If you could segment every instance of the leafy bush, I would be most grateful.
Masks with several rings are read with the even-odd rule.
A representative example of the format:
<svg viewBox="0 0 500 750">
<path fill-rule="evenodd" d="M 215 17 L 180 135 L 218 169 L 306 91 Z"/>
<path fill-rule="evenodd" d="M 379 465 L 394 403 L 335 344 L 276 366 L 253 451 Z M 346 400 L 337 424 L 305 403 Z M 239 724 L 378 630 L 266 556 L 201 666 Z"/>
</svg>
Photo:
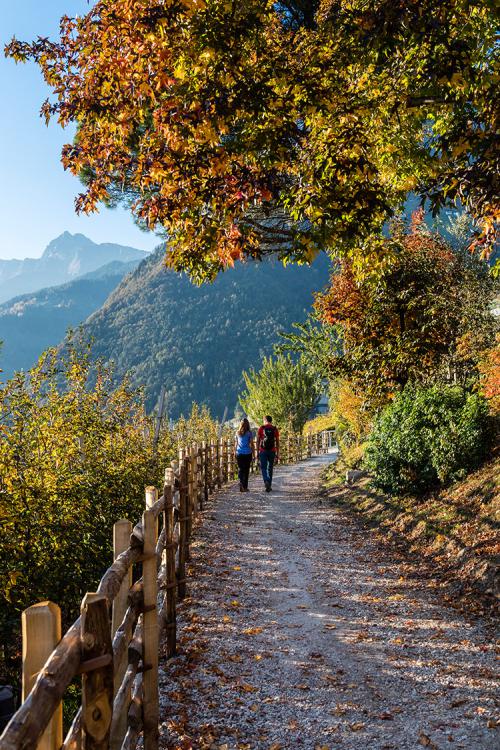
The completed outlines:
<svg viewBox="0 0 500 750">
<path fill-rule="evenodd" d="M 437 385 L 427 388 L 407 388 L 397 396 L 391 404 L 384 409 L 376 421 L 370 437 L 365 459 L 368 466 L 373 472 L 375 484 L 382 489 L 395 494 L 413 491 L 421 492 L 436 484 L 461 478 L 483 461 L 489 446 L 489 426 L 487 402 L 481 395 L 468 393 L 458 387 Z"/>
</svg>

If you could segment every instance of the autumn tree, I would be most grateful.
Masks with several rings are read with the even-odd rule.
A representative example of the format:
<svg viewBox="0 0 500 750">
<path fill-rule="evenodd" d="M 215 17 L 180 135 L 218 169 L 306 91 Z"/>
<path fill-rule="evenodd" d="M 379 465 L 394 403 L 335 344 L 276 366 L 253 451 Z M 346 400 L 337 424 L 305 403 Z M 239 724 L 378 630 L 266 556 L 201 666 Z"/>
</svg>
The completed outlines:
<svg viewBox="0 0 500 750">
<path fill-rule="evenodd" d="M 496 324 L 490 309 L 495 287 L 485 264 L 452 249 L 444 239 L 427 229 L 421 213 L 416 213 L 407 232 L 401 225 L 394 225 L 392 238 L 386 240 L 390 261 L 376 278 L 358 279 L 349 260 L 344 261 L 338 273 L 333 274 L 330 289 L 317 298 L 316 305 L 323 320 L 341 330 L 343 350 L 341 356 L 331 356 L 331 373 L 356 381 L 373 399 L 383 401 L 395 390 L 402 389 L 409 382 L 424 382 L 434 378 L 467 384 L 477 364 L 480 351 L 493 343 Z"/>
<path fill-rule="evenodd" d="M 386 250 L 380 228 L 412 189 L 435 210 L 459 199 L 479 220 L 484 246 L 493 242 L 498 212 L 498 133 L 496 14 L 490 0 L 291 0 L 275 3 L 258 0 L 99 0 L 86 15 L 75 19 L 63 18 L 59 40 L 39 39 L 30 44 L 13 41 L 5 51 L 17 60 L 36 60 L 56 98 L 43 104 L 43 116 L 78 125 L 76 140 L 63 149 L 63 165 L 84 180 L 85 188 L 76 201 L 78 211 L 95 211 L 100 203 L 127 202 L 139 222 L 168 235 L 167 262 L 197 279 L 212 278 L 236 259 L 277 251 L 284 260 L 310 261 L 319 247 L 352 255 L 362 265 L 373 264 Z"/>
</svg>

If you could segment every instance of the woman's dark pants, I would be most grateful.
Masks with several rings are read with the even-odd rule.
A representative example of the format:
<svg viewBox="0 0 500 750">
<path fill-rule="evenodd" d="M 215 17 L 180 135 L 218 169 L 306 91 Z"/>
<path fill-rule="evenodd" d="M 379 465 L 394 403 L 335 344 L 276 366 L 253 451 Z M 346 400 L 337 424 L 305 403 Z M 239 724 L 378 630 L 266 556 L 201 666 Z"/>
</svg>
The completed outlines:
<svg viewBox="0 0 500 750">
<path fill-rule="evenodd" d="M 237 454 L 238 474 L 239 481 L 243 488 L 246 489 L 248 488 L 249 475 L 252 456 L 251 454 Z"/>
</svg>

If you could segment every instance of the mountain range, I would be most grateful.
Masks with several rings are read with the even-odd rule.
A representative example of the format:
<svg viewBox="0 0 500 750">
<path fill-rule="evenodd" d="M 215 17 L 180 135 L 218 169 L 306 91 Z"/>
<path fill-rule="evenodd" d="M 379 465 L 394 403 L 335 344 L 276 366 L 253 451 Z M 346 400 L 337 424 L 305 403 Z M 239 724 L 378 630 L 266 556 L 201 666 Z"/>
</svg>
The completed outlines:
<svg viewBox="0 0 500 750">
<path fill-rule="evenodd" d="M 96 245 L 83 236 L 65 233 L 49 244 L 40 261 L 2 261 L 4 287 L 34 286 L 37 277 L 39 289 L 18 295 L 0 304 L 0 365 L 3 381 L 16 371 L 31 368 L 45 348 L 63 343 L 68 328 L 81 327 L 85 339 L 92 340 L 92 356 L 113 364 L 117 381 L 128 375 L 133 386 L 144 387 L 147 408 L 154 408 L 163 384 L 166 388 L 168 416 L 175 419 L 189 411 L 193 401 L 207 404 L 215 416 L 221 417 L 226 407 L 232 416 L 243 386 L 242 371 L 252 366 L 258 367 L 262 357 L 271 353 L 281 331 L 289 331 L 295 321 L 303 321 L 311 308 L 314 293 L 326 286 L 331 266 L 326 256 L 320 256 L 312 266 L 284 266 L 273 258 L 260 262 L 237 263 L 235 267 L 219 275 L 215 282 L 197 287 L 185 276 L 165 268 L 163 246 L 150 254 L 117 245 Z M 65 283 L 45 286 L 46 279 L 58 281 L 85 269 L 89 271 Z M 8 282 L 5 269 L 13 269 L 11 263 L 25 264 Z M 39 274 L 33 269 L 38 262 Z"/>
<path fill-rule="evenodd" d="M 124 263 L 141 260 L 147 256 L 145 252 L 134 248 L 110 243 L 96 244 L 82 234 L 72 234 L 65 232 L 50 242 L 40 258 L 32 258 L 5 260 L 0 260 L 0 303 L 20 295 L 36 291 L 46 287 L 60 285 L 92 272 L 109 263 L 118 261 Z"/>
</svg>

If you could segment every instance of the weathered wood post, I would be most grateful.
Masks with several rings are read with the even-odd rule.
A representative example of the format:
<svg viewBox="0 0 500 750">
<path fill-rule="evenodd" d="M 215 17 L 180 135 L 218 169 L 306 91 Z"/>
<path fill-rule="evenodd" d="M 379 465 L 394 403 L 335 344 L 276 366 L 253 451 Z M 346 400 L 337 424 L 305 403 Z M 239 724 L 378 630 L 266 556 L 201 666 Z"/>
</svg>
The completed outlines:
<svg viewBox="0 0 500 750">
<path fill-rule="evenodd" d="M 222 457 L 221 459 L 221 440 L 217 440 L 216 445 L 216 486 L 219 490 L 222 485 L 221 466 Z"/>
<path fill-rule="evenodd" d="M 113 602 L 112 611 L 111 638 L 113 637 L 124 618 L 128 605 L 128 594 L 132 581 L 132 565 L 124 578 L 119 591 Z M 131 522 L 126 519 L 121 519 L 114 524 L 113 531 L 114 560 L 129 547 L 132 528 Z M 123 716 L 115 717 L 111 727 L 110 744 L 111 750 L 120 750 L 127 728 L 127 714 L 124 710 Z M 114 663 L 114 697 L 118 693 L 127 669 L 127 661 L 126 654 L 124 650 L 121 658 Z M 128 642 L 132 636 L 132 623 L 128 626 L 126 636 Z M 129 688 L 127 702 L 130 702 L 131 693 Z"/>
<path fill-rule="evenodd" d="M 193 455 L 193 447 L 187 449 L 187 455 L 185 459 L 186 465 L 187 497 L 187 523 L 187 528 L 186 537 L 189 542 L 192 532 L 192 522 L 195 502 L 194 495 L 195 491 L 194 484 L 194 477 L 193 464 L 194 460 Z M 190 561 L 190 554 L 189 543 L 186 548 L 186 560 Z"/>
<path fill-rule="evenodd" d="M 122 583 L 119 591 L 113 602 L 112 611 L 112 615 L 111 636 L 113 637 L 116 631 L 123 620 L 127 607 L 128 590 L 132 584 L 132 566 L 129 570 Z M 123 552 L 129 547 L 132 530 L 132 523 L 126 519 L 121 519 L 113 525 L 113 555 L 115 560 Z M 115 665 L 115 678 L 117 675 L 117 669 L 120 665 Z M 121 678 L 117 685 L 119 686 L 121 682 Z"/>
<path fill-rule="evenodd" d="M 215 476 L 216 454 L 216 448 L 215 443 L 212 439 L 209 444 L 209 487 L 210 493 L 213 493 L 215 489 Z"/>
<path fill-rule="evenodd" d="M 26 700 L 36 680 L 48 657 L 54 649 L 61 638 L 61 615 L 60 608 L 49 600 L 34 605 L 23 611 L 22 617 L 22 702 Z M 59 704 L 37 745 L 38 750 L 59 750 L 62 744 L 62 704 Z"/>
<path fill-rule="evenodd" d="M 201 511 L 203 507 L 203 491 L 202 474 L 202 457 L 200 444 L 196 442 L 195 463 L 196 485 L 196 498 L 197 514 Z"/>
<path fill-rule="evenodd" d="M 165 502 L 164 518 L 165 536 L 165 596 L 162 611 L 162 616 L 166 631 L 167 658 L 173 656 L 176 652 L 176 585 L 174 527 L 174 515 L 173 492 L 174 476 L 172 468 L 168 468 L 165 472 L 164 494 Z"/>
<path fill-rule="evenodd" d="M 178 595 L 179 601 L 186 597 L 186 562 L 188 542 L 187 534 L 188 508 L 188 488 L 187 463 L 184 457 L 180 463 L 179 509 L 179 541 L 178 560 L 177 575 Z"/>
<path fill-rule="evenodd" d="M 82 750 L 107 750 L 109 745 L 113 700 L 113 662 L 108 605 L 108 600 L 103 594 L 87 593 L 82 602 L 81 609 L 82 701 Z"/>
<path fill-rule="evenodd" d="M 224 438 L 220 438 L 219 443 L 220 467 L 219 465 L 220 481 L 220 487 L 227 481 L 226 472 L 226 451 L 225 449 L 226 447 Z"/>
<path fill-rule="evenodd" d="M 159 709 L 158 686 L 158 664 L 159 636 L 157 598 L 157 560 L 156 555 L 157 533 L 157 522 L 153 511 L 149 508 L 143 512 L 143 588 L 144 602 L 143 625 L 143 704 L 144 750 L 156 750 L 158 746 L 158 727 Z"/>
<path fill-rule="evenodd" d="M 209 450 L 207 442 L 203 440 L 201 450 L 201 469 L 202 473 L 203 493 L 203 504 L 202 509 L 208 501 L 209 489 Z"/>
</svg>

